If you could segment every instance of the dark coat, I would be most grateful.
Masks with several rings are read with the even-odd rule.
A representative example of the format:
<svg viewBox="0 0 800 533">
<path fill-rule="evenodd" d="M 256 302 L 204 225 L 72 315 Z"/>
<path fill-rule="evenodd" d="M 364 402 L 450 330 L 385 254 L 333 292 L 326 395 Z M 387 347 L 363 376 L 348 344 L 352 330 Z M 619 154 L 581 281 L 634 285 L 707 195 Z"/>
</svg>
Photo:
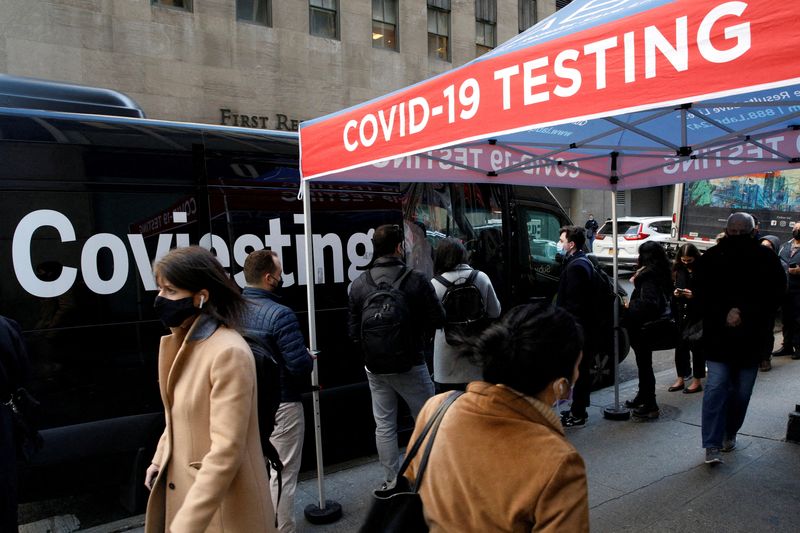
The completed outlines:
<svg viewBox="0 0 800 533">
<path fill-rule="evenodd" d="M 412 270 L 400 289 L 406 294 L 413 324 L 412 328 L 420 333 L 412 340 L 417 356 L 415 364 L 424 363 L 424 345 L 432 336 L 435 330 L 445 326 L 445 312 L 430 281 L 421 272 Z M 365 300 L 375 289 L 366 281 L 366 271 L 352 283 L 349 296 L 348 334 L 355 343 L 360 343 L 361 333 L 361 313 Z M 375 283 L 379 284 L 383 281 L 392 283 L 405 265 L 400 258 L 393 256 L 385 256 L 375 260 L 370 272 Z"/>
<path fill-rule="evenodd" d="M 631 335 L 635 336 L 638 329 L 643 323 L 655 320 L 664 314 L 671 290 L 671 281 L 667 272 L 661 273 L 645 268 L 638 272 L 634 279 L 634 289 L 627 309 L 624 314 L 624 322 Z"/>
<path fill-rule="evenodd" d="M 696 295 L 703 319 L 703 345 L 708 361 L 722 362 L 742 367 L 757 366 L 764 346 L 772 337 L 772 326 L 775 313 L 786 288 L 786 278 L 777 255 L 754 239 L 745 237 L 726 237 L 696 260 Z M 741 313 L 742 324 L 734 329 L 726 325 L 727 315 L 732 308 L 738 308 Z"/>
<path fill-rule="evenodd" d="M 16 444 L 11 409 L 5 403 L 17 388 L 25 384 L 29 369 L 27 356 L 20 327 L 15 321 L 0 316 L 0 473 L 0 531 L 16 531 L 17 525 L 17 469 Z"/>
<path fill-rule="evenodd" d="M 247 286 L 243 292 L 247 305 L 247 311 L 242 318 L 242 327 L 246 335 L 252 335 L 260 339 L 268 346 L 276 348 L 274 355 L 280 360 L 281 402 L 294 402 L 301 401 L 301 393 L 311 385 L 309 379 L 313 366 L 313 361 L 307 350 L 298 320 L 292 310 L 278 302 L 279 296 L 267 290 Z"/>
<path fill-rule="evenodd" d="M 598 336 L 593 326 L 599 322 L 592 317 L 597 311 L 597 304 L 594 300 L 593 283 L 592 277 L 594 273 L 592 265 L 584 252 L 578 251 L 568 257 L 564 263 L 560 278 L 556 300 L 556 306 L 564 309 L 572 314 L 584 329 L 586 347 L 594 347 Z"/>
<path fill-rule="evenodd" d="M 678 322 L 680 328 L 683 324 L 692 323 L 701 318 L 700 309 L 696 297 L 691 298 L 679 297 L 673 297 L 675 316 Z M 687 268 L 680 268 L 675 271 L 675 288 L 680 288 L 692 290 L 693 297 L 696 289 L 696 275 L 694 271 L 690 272 Z"/>
</svg>

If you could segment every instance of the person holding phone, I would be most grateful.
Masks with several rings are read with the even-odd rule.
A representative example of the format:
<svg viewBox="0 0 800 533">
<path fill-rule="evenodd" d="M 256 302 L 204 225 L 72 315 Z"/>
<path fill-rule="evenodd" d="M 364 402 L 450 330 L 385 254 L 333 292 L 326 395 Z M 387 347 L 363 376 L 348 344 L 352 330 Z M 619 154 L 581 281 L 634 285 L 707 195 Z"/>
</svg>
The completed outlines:
<svg viewBox="0 0 800 533">
<path fill-rule="evenodd" d="M 673 292 L 673 303 L 679 331 L 683 331 L 701 319 L 694 297 L 693 289 L 695 284 L 694 269 L 694 262 L 701 256 L 698 250 L 692 243 L 687 243 L 679 247 L 672 269 L 672 275 L 675 288 Z M 683 391 L 686 395 L 702 391 L 702 380 L 705 376 L 705 360 L 699 343 L 690 343 L 681 336 L 675 351 L 675 363 L 677 374 L 677 380 L 668 388 L 668 392 Z M 692 379 L 689 386 L 685 387 L 685 380 Z"/>
</svg>

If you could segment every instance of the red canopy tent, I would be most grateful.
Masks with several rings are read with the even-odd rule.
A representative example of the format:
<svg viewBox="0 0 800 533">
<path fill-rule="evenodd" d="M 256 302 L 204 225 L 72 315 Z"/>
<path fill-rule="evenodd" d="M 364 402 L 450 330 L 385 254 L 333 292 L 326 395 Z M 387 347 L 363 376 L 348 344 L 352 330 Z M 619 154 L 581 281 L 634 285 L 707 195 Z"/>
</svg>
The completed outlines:
<svg viewBox="0 0 800 533">
<path fill-rule="evenodd" d="M 800 34 L 792 25 L 800 9 L 797 2 L 700 0 L 577 0 L 515 38 L 467 64 L 430 79 L 357 106 L 300 125 L 300 131 L 308 278 L 312 279 L 309 181 L 408 181 L 508 183 L 617 191 L 795 167 L 800 163 L 800 64 L 794 57 L 800 46 Z M 313 286 L 309 284 L 310 347 L 316 350 Z M 320 506 L 325 506 L 320 482 Z"/>
</svg>

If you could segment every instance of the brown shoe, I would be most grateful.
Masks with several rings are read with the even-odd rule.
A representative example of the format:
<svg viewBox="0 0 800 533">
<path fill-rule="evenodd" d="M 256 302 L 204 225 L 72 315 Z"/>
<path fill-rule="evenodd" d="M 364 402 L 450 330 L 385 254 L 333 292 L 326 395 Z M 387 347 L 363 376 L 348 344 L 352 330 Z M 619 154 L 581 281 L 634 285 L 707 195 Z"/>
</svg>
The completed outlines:
<svg viewBox="0 0 800 533">
<path fill-rule="evenodd" d="M 760 362 L 759 366 L 759 370 L 762 372 L 770 371 L 772 368 L 771 362 L 769 360 L 765 360 Z"/>
</svg>

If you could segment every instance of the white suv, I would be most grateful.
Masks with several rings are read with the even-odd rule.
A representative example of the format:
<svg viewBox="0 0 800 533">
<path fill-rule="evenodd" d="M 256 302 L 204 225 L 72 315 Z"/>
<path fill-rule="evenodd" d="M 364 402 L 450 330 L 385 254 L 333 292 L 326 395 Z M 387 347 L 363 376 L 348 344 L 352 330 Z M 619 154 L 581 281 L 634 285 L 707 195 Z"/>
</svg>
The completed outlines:
<svg viewBox="0 0 800 533">
<path fill-rule="evenodd" d="M 670 240 L 672 222 L 670 217 L 664 216 L 656 217 L 623 217 L 618 219 L 618 264 L 627 266 L 636 265 L 638 259 L 639 247 L 644 243 L 650 241 L 662 242 Z M 592 252 L 599 262 L 609 264 L 613 263 L 613 247 L 612 224 L 609 219 L 600 227 L 594 240 Z"/>
</svg>

